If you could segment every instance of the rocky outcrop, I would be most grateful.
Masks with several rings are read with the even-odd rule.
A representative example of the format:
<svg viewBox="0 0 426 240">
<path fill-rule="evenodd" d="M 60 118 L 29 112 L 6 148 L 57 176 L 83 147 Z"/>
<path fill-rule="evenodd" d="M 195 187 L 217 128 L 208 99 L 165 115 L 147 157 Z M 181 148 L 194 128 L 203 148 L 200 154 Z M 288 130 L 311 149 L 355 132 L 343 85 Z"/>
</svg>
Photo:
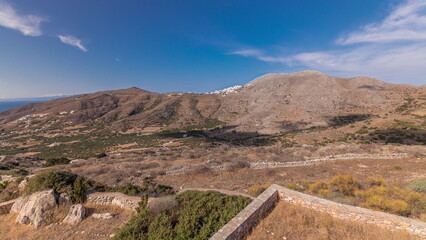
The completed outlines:
<svg viewBox="0 0 426 240">
<path fill-rule="evenodd" d="M 68 214 L 63 221 L 65 223 L 72 224 L 76 224 L 80 222 L 84 219 L 85 215 L 85 209 L 83 205 L 81 204 L 77 204 L 71 206 Z"/>
<path fill-rule="evenodd" d="M 19 213 L 16 222 L 24 224 L 33 225 L 31 226 L 39 227 L 46 224 L 46 212 L 56 207 L 57 206 L 56 199 L 55 195 L 53 190 L 47 190 L 35 193 L 29 196 L 18 198 L 11 208 L 11 212 L 15 212 Z"/>
</svg>

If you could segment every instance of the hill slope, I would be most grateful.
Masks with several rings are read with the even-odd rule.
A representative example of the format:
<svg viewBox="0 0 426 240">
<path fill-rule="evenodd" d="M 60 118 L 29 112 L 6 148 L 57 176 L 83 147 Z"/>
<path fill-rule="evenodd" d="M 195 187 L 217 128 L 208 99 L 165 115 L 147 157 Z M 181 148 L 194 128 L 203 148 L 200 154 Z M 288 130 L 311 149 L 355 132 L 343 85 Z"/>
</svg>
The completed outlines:
<svg viewBox="0 0 426 240">
<path fill-rule="evenodd" d="M 267 74 L 256 79 L 242 87 L 228 91 L 209 94 L 181 93 L 154 93 L 135 88 L 112 91 L 106 91 L 63 98 L 40 103 L 30 104 L 0 113 L 0 123 L 4 129 L 50 129 L 81 124 L 103 126 L 117 130 L 140 129 L 151 127 L 166 129 L 190 126 L 201 126 L 212 122 L 219 123 L 217 119 L 229 125 L 235 126 L 237 131 L 246 132 L 277 133 L 277 132 L 321 126 L 337 125 L 359 120 L 364 120 L 373 115 L 386 113 L 395 109 L 407 99 L 418 96 L 425 95 L 425 88 L 412 86 L 391 84 L 367 77 L 343 78 L 334 77 L 315 71 L 305 71 L 291 74 Z"/>
</svg>

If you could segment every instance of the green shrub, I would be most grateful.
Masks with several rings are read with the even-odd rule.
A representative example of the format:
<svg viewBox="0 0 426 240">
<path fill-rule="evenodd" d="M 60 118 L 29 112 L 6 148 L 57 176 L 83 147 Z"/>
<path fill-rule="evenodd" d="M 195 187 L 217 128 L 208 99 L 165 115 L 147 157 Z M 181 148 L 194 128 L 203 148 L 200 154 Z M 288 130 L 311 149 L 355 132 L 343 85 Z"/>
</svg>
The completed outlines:
<svg viewBox="0 0 426 240">
<path fill-rule="evenodd" d="M 29 172 L 27 170 L 23 169 L 19 169 L 14 171 L 14 175 L 23 176 L 25 176 L 29 174 Z"/>
<path fill-rule="evenodd" d="M 404 168 L 402 166 L 398 164 L 399 165 L 395 165 L 394 168 L 396 170 L 401 170 Z"/>
<path fill-rule="evenodd" d="M 211 191 L 206 192 L 188 191 L 178 195 L 175 197 L 178 204 L 177 208 L 168 212 L 163 212 L 155 216 L 150 215 L 146 209 L 146 199 L 138 209 L 138 214 L 129 221 L 123 228 L 119 229 L 113 240 L 123 239 L 129 240 L 138 239 L 147 239 L 151 240 L 170 239 L 186 240 L 195 239 L 208 239 L 246 206 L 250 203 L 250 199 L 239 196 L 230 196 Z"/>
<path fill-rule="evenodd" d="M 52 158 L 46 159 L 46 163 L 42 166 L 47 167 L 58 165 L 69 164 L 70 162 L 70 160 L 69 159 L 65 157 L 60 157 L 62 158 Z"/>
<path fill-rule="evenodd" d="M 56 194 L 66 193 L 71 196 L 73 201 L 77 201 L 80 202 L 85 200 L 86 182 L 81 178 L 78 179 L 77 175 L 69 172 L 51 169 L 51 170 L 44 171 L 37 174 L 34 177 L 30 178 L 23 192 L 27 195 L 40 191 L 47 189 L 53 189 Z"/>
<path fill-rule="evenodd" d="M 120 192 L 124 194 L 132 196 L 136 196 L 142 193 L 150 196 L 155 197 L 163 196 L 173 194 L 174 192 L 173 188 L 169 186 L 158 184 L 157 182 L 150 180 L 144 182 L 143 186 L 138 186 L 128 183 L 122 186 L 110 187 L 99 183 L 91 182 L 91 186 L 97 191 L 102 192 Z"/>
<path fill-rule="evenodd" d="M 82 177 L 78 176 L 74 182 L 74 186 L 73 197 L 77 203 L 83 203 L 86 201 L 86 197 L 87 185 Z"/>
<path fill-rule="evenodd" d="M 148 228 L 150 224 L 150 217 L 147 209 L 147 205 L 148 199 L 146 195 L 142 195 L 141 200 L 137 209 L 137 213 L 123 228 L 119 229 L 116 235 L 113 239 L 133 240 L 140 239 L 147 239 Z"/>
<path fill-rule="evenodd" d="M 107 156 L 108 155 L 104 152 L 101 153 L 96 155 L 97 158 L 103 158 Z"/>
<path fill-rule="evenodd" d="M 3 189 L 4 189 L 8 186 L 10 182 L 8 181 L 1 181 L 0 184 L 0 190 Z"/>
<path fill-rule="evenodd" d="M 426 194 L 426 180 L 414 180 L 416 181 L 412 181 L 408 186 L 408 188 L 420 193 Z"/>
</svg>

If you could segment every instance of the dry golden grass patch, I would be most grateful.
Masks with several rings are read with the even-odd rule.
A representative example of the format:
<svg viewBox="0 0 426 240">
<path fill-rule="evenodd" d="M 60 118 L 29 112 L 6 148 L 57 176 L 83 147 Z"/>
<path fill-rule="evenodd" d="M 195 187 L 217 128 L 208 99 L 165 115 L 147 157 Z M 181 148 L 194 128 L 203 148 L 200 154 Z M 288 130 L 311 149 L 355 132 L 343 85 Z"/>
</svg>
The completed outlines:
<svg viewBox="0 0 426 240">
<path fill-rule="evenodd" d="M 98 205 L 88 204 L 86 205 L 88 217 L 80 223 L 75 225 L 63 224 L 57 224 L 35 228 L 31 226 L 15 223 L 17 215 L 14 213 L 0 216 L 0 240 L 30 240 L 34 239 L 41 240 L 65 239 L 69 240 L 92 240 L 109 239 L 111 234 L 114 234 L 117 228 L 124 226 L 134 214 L 133 212 L 121 209 L 115 206 L 105 205 Z M 49 214 L 49 223 L 60 223 L 67 214 L 68 214 L 69 206 L 60 206 Z M 108 219 L 95 219 L 89 216 L 94 213 L 110 213 L 115 217 Z"/>
<path fill-rule="evenodd" d="M 280 202 L 272 212 L 263 220 L 262 220 L 247 239 L 250 240 L 261 240 L 265 239 L 272 240 L 281 240 L 285 239 L 292 240 L 417 240 L 418 238 L 410 235 L 404 231 L 391 231 L 380 227 L 376 225 L 359 222 L 337 219 L 328 214 L 319 212 L 302 207 L 283 202 Z"/>
</svg>

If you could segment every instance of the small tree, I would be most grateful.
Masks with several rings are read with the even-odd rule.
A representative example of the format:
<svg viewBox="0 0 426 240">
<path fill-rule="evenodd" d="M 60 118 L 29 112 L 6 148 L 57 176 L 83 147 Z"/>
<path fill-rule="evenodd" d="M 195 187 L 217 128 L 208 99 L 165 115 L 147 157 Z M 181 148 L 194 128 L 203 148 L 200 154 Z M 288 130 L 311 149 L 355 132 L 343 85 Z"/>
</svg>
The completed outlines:
<svg viewBox="0 0 426 240">
<path fill-rule="evenodd" d="M 86 183 L 83 178 L 82 179 L 79 175 L 74 182 L 74 186 L 73 197 L 77 203 L 84 203 L 86 200 L 86 194 L 87 188 Z"/>
</svg>

